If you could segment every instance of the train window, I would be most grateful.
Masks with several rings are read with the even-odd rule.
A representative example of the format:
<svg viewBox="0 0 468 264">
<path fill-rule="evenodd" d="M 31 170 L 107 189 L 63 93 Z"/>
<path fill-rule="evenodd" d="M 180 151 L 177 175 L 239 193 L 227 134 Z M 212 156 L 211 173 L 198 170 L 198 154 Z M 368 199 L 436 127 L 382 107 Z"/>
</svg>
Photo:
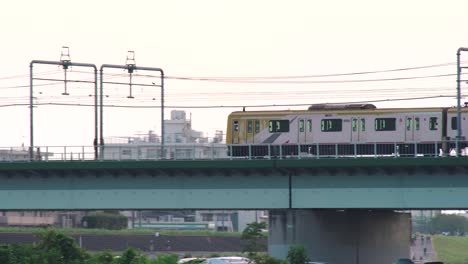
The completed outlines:
<svg viewBox="0 0 468 264">
<path fill-rule="evenodd" d="M 271 133 L 276 132 L 289 132 L 289 120 L 270 120 L 269 123 L 269 130 Z"/>
<path fill-rule="evenodd" d="M 438 126 L 437 117 L 430 117 L 429 122 L 429 129 L 432 130 L 437 130 L 438 128 Z"/>
<path fill-rule="evenodd" d="M 457 117 L 452 117 L 451 120 L 451 126 L 452 130 L 457 130 L 458 123 L 457 121 Z"/>
<path fill-rule="evenodd" d="M 335 132 L 342 131 L 342 119 L 322 119 L 321 122 L 321 131 L 324 132 Z"/>
<path fill-rule="evenodd" d="M 260 131 L 260 124 L 259 120 L 255 120 L 255 133 L 259 133 Z"/>
<path fill-rule="evenodd" d="M 252 120 L 248 120 L 247 125 L 247 133 L 252 133 L 253 129 L 253 122 Z"/>
<path fill-rule="evenodd" d="M 304 120 L 302 119 L 300 120 L 299 121 L 299 130 L 300 132 L 304 132 Z"/>
<path fill-rule="evenodd" d="M 420 118 L 418 117 L 416 117 L 414 121 L 415 121 L 415 130 L 418 130 L 416 131 L 420 130 Z"/>
<path fill-rule="evenodd" d="M 375 121 L 375 131 L 395 131 L 396 129 L 396 118 L 376 118 Z"/>
<path fill-rule="evenodd" d="M 365 131 L 365 119 L 363 118 L 361 118 L 360 122 L 361 120 L 361 131 Z"/>
<path fill-rule="evenodd" d="M 357 125 L 358 121 L 357 123 L 358 120 L 353 118 L 352 121 L 352 131 L 355 132 L 357 131 L 357 129 L 358 123 Z"/>
<path fill-rule="evenodd" d="M 312 122 L 309 118 L 309 120 L 307 120 L 307 128 L 308 132 L 312 132 Z"/>
<path fill-rule="evenodd" d="M 234 132 L 235 131 L 239 131 L 239 124 L 237 120 L 234 120 L 233 125 Z"/>
<path fill-rule="evenodd" d="M 407 131 L 411 131 L 412 127 L 412 118 L 407 118 L 406 121 L 406 129 Z"/>
</svg>

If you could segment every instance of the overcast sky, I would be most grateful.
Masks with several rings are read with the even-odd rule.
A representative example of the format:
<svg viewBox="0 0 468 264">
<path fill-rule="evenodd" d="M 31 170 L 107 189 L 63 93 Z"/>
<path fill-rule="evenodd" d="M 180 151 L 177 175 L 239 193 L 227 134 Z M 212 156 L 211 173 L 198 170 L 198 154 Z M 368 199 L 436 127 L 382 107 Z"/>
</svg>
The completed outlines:
<svg viewBox="0 0 468 264">
<path fill-rule="evenodd" d="M 103 64 L 125 64 L 128 49 L 134 51 L 137 66 L 161 67 L 169 77 L 166 81 L 166 106 L 186 110 L 188 115 L 192 112 L 193 128 L 213 137 L 215 130 L 225 130 L 227 114 L 242 107 L 194 109 L 187 106 L 246 106 L 279 104 L 306 104 L 332 102 L 344 102 L 455 95 L 456 52 L 459 47 L 468 46 L 468 37 L 466 33 L 468 2 L 464 1 L 209 1 L 60 1 L 56 0 L 28 1 L 2 1 L 0 5 L 1 40 L 0 107 L 1 125 L 0 146 L 19 146 L 22 142 L 29 145 L 29 108 L 20 104 L 29 103 L 29 64 L 31 60 L 60 61 L 61 46 L 68 46 L 72 62 Z M 160 91 L 158 87 L 134 86 L 132 92 L 135 98 L 128 99 L 129 85 L 105 85 L 106 103 L 126 106 L 130 108 L 108 108 L 104 110 L 105 136 L 128 136 L 153 130 L 160 134 L 160 109 L 136 108 L 131 106 L 160 106 Z M 41 105 L 35 109 L 35 145 L 91 145 L 94 137 L 94 111 L 92 107 Z M 68 83 L 69 96 L 63 96 L 64 85 L 37 79 L 34 95 L 38 103 L 93 104 L 93 85 L 86 83 Z M 376 102 L 377 107 L 453 106 L 457 101 L 453 98 L 444 97 L 436 99 Z M 234 80 L 226 77 L 290 77 L 389 70 L 434 65 L 428 68 L 367 74 L 305 78 Z M 42 78 L 64 78 L 63 69 L 49 65 L 35 65 L 33 73 Z M 137 72 L 133 82 L 145 84 L 158 83 L 157 72 Z M 90 80 L 93 76 L 88 69 L 73 67 L 68 73 L 68 79 Z M 110 80 L 129 81 L 128 73 L 109 70 L 104 77 Z M 179 80 L 182 77 L 225 77 L 220 81 Z M 280 108 L 306 108 L 306 106 L 285 106 Z M 173 108 L 164 111 L 168 119 Z M 464 54 L 461 61 L 468 61 L 468 54 Z M 422 77 L 416 79 L 394 80 L 402 78 Z"/>
</svg>

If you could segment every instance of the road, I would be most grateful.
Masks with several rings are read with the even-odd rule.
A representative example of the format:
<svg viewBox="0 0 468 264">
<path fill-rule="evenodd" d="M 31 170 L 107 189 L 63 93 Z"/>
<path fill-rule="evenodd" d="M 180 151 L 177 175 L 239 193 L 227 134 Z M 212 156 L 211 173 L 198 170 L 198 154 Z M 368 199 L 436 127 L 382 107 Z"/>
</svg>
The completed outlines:
<svg viewBox="0 0 468 264">
<path fill-rule="evenodd" d="M 411 249 L 411 257 L 415 263 L 423 263 L 429 261 L 437 261 L 437 255 L 435 251 L 434 250 L 431 237 L 426 235 L 420 234 L 419 235 L 415 235 L 413 239 L 412 238 Z"/>
</svg>

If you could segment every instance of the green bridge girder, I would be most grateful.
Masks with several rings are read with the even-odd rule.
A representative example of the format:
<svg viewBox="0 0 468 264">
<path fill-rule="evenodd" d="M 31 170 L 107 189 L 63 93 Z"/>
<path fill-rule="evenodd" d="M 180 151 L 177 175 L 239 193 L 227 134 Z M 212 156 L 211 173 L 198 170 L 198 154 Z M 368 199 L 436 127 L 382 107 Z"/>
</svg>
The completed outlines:
<svg viewBox="0 0 468 264">
<path fill-rule="evenodd" d="M 468 158 L 359 158 L 355 159 L 250 160 L 145 161 L 69 161 L 0 163 L 0 210 L 39 210 L 130 209 L 285 209 L 289 208 L 306 209 L 349 209 L 353 208 L 374 209 L 468 209 Z"/>
</svg>

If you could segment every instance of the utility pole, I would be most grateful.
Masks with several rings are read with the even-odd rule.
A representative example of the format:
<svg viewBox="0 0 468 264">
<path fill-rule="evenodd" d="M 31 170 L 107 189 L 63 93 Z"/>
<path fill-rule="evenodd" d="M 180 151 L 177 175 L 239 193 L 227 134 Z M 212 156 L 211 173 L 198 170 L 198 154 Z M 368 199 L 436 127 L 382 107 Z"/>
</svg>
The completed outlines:
<svg viewBox="0 0 468 264">
<path fill-rule="evenodd" d="M 31 60 L 30 65 L 30 105 L 29 103 L 30 111 L 30 147 L 29 152 L 30 160 L 33 161 L 34 159 L 34 122 L 33 118 L 34 116 L 33 93 L 33 80 L 64 81 L 64 91 L 61 95 L 69 95 L 67 88 L 67 70 L 71 67 L 90 67 L 94 69 L 94 76 L 95 74 L 94 82 L 90 81 L 80 81 L 83 82 L 95 83 L 94 95 L 95 99 L 94 133 L 95 135 L 94 142 L 96 147 L 97 143 L 98 133 L 98 103 L 97 72 L 97 68 L 95 64 L 83 63 L 77 63 L 71 62 L 69 47 L 63 46 L 60 61 Z M 34 64 L 40 64 L 55 65 L 62 66 L 64 73 L 64 80 L 55 79 L 33 78 L 33 68 Z M 95 160 L 98 157 L 97 148 L 95 148 Z"/>
<path fill-rule="evenodd" d="M 456 148 L 456 155 L 458 158 L 461 153 L 460 152 L 460 142 L 458 141 L 462 140 L 462 132 L 461 111 L 461 74 L 462 68 L 468 68 L 468 67 L 461 67 L 460 62 L 461 51 L 468 51 L 468 48 L 462 47 L 460 47 L 457 52 L 457 127 Z"/>
<path fill-rule="evenodd" d="M 165 134 L 164 129 L 164 72 L 161 68 L 145 67 L 136 66 L 135 60 L 135 56 L 133 51 L 128 51 L 126 65 L 119 65 L 105 64 L 101 65 L 100 70 L 100 142 L 101 154 L 104 147 L 103 116 L 103 104 L 104 106 L 103 98 L 104 82 L 105 84 L 103 73 L 105 68 L 122 69 L 127 70 L 130 76 L 129 86 L 130 90 L 129 96 L 126 98 L 134 98 L 132 92 L 132 76 L 133 72 L 137 70 L 146 71 L 155 71 L 160 73 L 160 85 L 153 84 L 147 86 L 152 86 L 161 87 L 161 156 L 164 157 Z"/>
</svg>

